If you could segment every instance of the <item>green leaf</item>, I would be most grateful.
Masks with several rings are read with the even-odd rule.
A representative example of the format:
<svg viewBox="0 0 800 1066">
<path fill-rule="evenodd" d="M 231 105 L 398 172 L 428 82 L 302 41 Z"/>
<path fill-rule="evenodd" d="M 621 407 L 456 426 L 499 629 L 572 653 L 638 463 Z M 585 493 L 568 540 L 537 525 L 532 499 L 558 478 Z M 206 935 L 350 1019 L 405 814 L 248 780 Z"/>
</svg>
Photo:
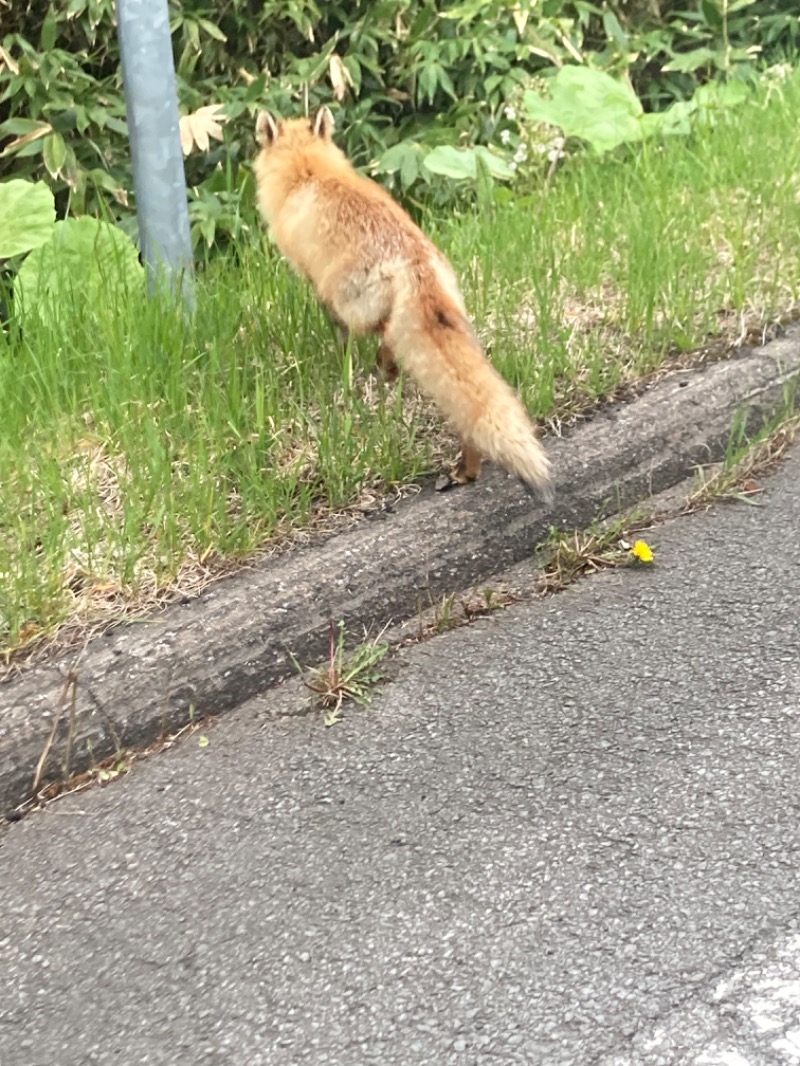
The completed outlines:
<svg viewBox="0 0 800 1066">
<path fill-rule="evenodd" d="M 0 183 L 0 259 L 15 256 L 35 249 L 51 238 L 55 221 L 54 197 L 50 189 L 43 181 L 34 183 L 20 179 Z"/>
<path fill-rule="evenodd" d="M 425 96 L 430 104 L 432 102 L 435 95 L 438 82 L 437 71 L 437 65 L 435 63 L 424 66 L 420 71 L 418 77 L 419 85 L 418 97 L 421 102 Z"/>
<path fill-rule="evenodd" d="M 691 133 L 692 125 L 692 116 L 697 112 L 697 105 L 692 101 L 677 101 L 664 111 L 649 113 L 642 115 L 640 121 L 643 137 L 655 134 L 663 136 L 670 136 L 677 135 L 686 136 Z"/>
<path fill-rule="evenodd" d="M 701 0 L 700 7 L 703 18 L 708 26 L 715 31 L 721 30 L 723 26 L 723 15 L 721 6 L 718 0 Z"/>
<path fill-rule="evenodd" d="M 438 77 L 439 83 L 445 93 L 451 97 L 455 101 L 459 100 L 452 81 L 448 73 L 443 67 L 437 66 Z"/>
<path fill-rule="evenodd" d="M 11 118 L 0 124 L 0 136 L 5 135 L 16 135 L 23 136 L 40 130 L 44 128 L 50 129 L 49 124 L 42 121 L 22 118 Z"/>
<path fill-rule="evenodd" d="M 459 180 L 476 178 L 476 165 L 474 155 L 458 149 L 452 146 L 443 145 L 435 148 L 424 157 L 424 165 L 430 172 Z"/>
<path fill-rule="evenodd" d="M 684 73 L 690 73 L 713 62 L 717 53 L 711 49 L 705 47 L 702 47 L 674 56 L 672 60 L 661 68 L 664 72 L 672 71 Z"/>
<path fill-rule="evenodd" d="M 87 172 L 87 177 L 97 186 L 115 194 L 120 191 L 120 182 L 109 173 L 101 168 L 95 168 Z"/>
<path fill-rule="evenodd" d="M 514 175 L 512 170 L 505 159 L 492 152 L 484 146 L 476 146 L 473 150 L 478 158 L 485 164 L 490 174 L 494 177 L 498 178 L 511 179 Z"/>
<path fill-rule="evenodd" d="M 564 66 L 552 80 L 552 98 L 548 101 L 529 89 L 524 95 L 525 106 L 531 118 L 562 129 L 566 136 L 578 137 L 588 142 L 597 153 L 607 152 L 623 143 L 641 140 L 642 133 L 639 119 L 643 112 L 640 101 L 627 83 L 615 80 L 606 73 L 581 66 Z"/>
<path fill-rule="evenodd" d="M 25 158 L 40 154 L 42 150 L 42 138 L 36 138 L 25 143 L 13 152 L 15 159 Z"/>
<path fill-rule="evenodd" d="M 727 83 L 710 83 L 699 88 L 693 98 L 699 107 L 722 109 L 734 108 L 742 104 L 750 95 L 750 90 L 744 83 L 737 81 L 731 81 Z"/>
<path fill-rule="evenodd" d="M 127 137 L 128 135 L 128 130 L 127 123 L 121 119 L 113 117 L 108 117 L 106 121 L 106 126 L 113 131 Z"/>
<path fill-rule="evenodd" d="M 107 109 L 101 106 L 91 106 L 87 111 L 88 116 L 92 122 L 101 127 L 106 126 L 109 115 Z"/>
<path fill-rule="evenodd" d="M 216 223 L 214 217 L 208 216 L 200 221 L 198 225 L 200 232 L 204 238 L 208 247 L 212 246 L 214 241 L 216 230 Z"/>
<path fill-rule="evenodd" d="M 263 95 L 266 82 L 266 75 L 262 73 L 248 86 L 242 101 L 246 103 L 251 102 L 260 101 Z"/>
<path fill-rule="evenodd" d="M 393 173 L 398 171 L 401 167 L 407 151 L 407 146 L 405 142 L 401 142 L 385 150 L 379 157 L 377 161 L 377 168 L 379 172 L 388 173 Z"/>
<path fill-rule="evenodd" d="M 199 24 L 208 35 L 221 42 L 226 42 L 227 38 L 223 32 L 213 23 L 208 20 L 203 18 L 198 19 Z"/>
<path fill-rule="evenodd" d="M 47 136 L 43 141 L 43 145 L 42 149 L 44 162 L 47 169 L 51 176 L 55 178 L 59 175 L 66 160 L 66 147 L 64 139 L 60 133 L 54 133 Z"/>
<path fill-rule="evenodd" d="M 200 42 L 200 35 L 198 23 L 192 20 L 186 19 L 184 23 L 184 29 L 187 37 L 194 50 L 199 52 L 201 47 Z"/>
<path fill-rule="evenodd" d="M 465 21 L 470 21 L 483 12 L 487 6 L 484 0 L 467 0 L 467 2 L 451 6 L 448 10 L 442 10 L 438 17 L 445 19 L 455 19 Z"/>
<path fill-rule="evenodd" d="M 604 12 L 602 18 L 604 29 L 607 37 L 611 40 L 621 49 L 627 49 L 628 45 L 628 36 L 624 31 L 615 14 L 610 10 Z"/>
<path fill-rule="evenodd" d="M 113 304 L 127 292 L 143 285 L 144 272 L 139 262 L 137 249 L 129 237 L 111 224 L 87 216 L 78 219 L 72 218 L 55 223 L 50 240 L 36 248 L 23 262 L 14 283 L 14 294 L 24 315 L 36 312 L 54 324 L 59 320 L 59 305 L 70 304 L 79 296 L 81 303 Z"/>
<path fill-rule="evenodd" d="M 362 82 L 362 71 L 361 66 L 356 56 L 346 55 L 343 60 L 345 68 L 349 74 L 353 84 L 353 91 L 356 98 L 360 95 Z"/>
<path fill-rule="evenodd" d="M 51 51 L 54 47 L 57 38 L 58 26 L 54 11 L 50 8 L 43 22 L 40 37 L 40 44 L 42 51 L 47 52 Z"/>
<path fill-rule="evenodd" d="M 87 110 L 83 105 L 76 104 L 74 109 L 75 115 L 76 129 L 81 133 L 85 132 L 89 124 L 89 120 Z"/>
<path fill-rule="evenodd" d="M 400 169 L 400 179 L 403 189 L 408 189 L 416 180 L 419 175 L 419 166 L 417 153 L 413 150 L 406 152 L 403 157 Z"/>
<path fill-rule="evenodd" d="M 505 160 L 491 152 L 483 146 L 467 149 L 459 149 L 452 146 L 443 145 L 435 148 L 424 157 L 424 165 L 431 172 L 458 180 L 475 179 L 478 173 L 478 159 L 482 160 L 492 177 L 511 178 L 513 173 Z"/>
</svg>

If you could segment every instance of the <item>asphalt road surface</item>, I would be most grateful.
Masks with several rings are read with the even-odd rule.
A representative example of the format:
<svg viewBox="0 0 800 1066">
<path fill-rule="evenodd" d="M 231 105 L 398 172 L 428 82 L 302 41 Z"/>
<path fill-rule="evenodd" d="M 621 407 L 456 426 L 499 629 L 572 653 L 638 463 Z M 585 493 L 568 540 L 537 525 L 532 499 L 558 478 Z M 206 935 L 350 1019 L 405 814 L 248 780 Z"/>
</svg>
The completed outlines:
<svg viewBox="0 0 800 1066">
<path fill-rule="evenodd" d="M 517 1064 L 552 1066 L 789 1066 L 800 1063 L 800 458 L 796 454 L 772 477 L 760 507 L 724 506 L 653 530 L 656 568 L 603 573 L 550 600 L 518 606 L 404 652 L 399 678 L 384 688 L 369 710 L 355 710 L 338 726 L 325 730 L 318 715 L 271 718 L 303 703 L 295 684 L 264 696 L 178 748 L 139 764 L 129 776 L 105 788 L 70 797 L 0 832 L 0 1066 L 340 1064 L 346 1066 Z"/>
</svg>

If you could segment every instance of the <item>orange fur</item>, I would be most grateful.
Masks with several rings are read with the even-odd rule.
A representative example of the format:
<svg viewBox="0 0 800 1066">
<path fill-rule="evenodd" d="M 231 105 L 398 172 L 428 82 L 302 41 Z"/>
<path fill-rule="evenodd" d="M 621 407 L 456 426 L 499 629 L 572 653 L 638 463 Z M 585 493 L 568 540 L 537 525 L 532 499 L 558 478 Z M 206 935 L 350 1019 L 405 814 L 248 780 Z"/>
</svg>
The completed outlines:
<svg viewBox="0 0 800 1066">
<path fill-rule="evenodd" d="M 447 260 L 383 188 L 358 174 L 332 141 L 333 117 L 325 107 L 313 118 L 278 122 L 264 111 L 259 115 L 255 133 L 262 148 L 255 161 L 259 209 L 280 250 L 297 272 L 312 283 L 319 298 L 339 323 L 356 333 L 371 333 L 381 336 L 380 366 L 391 373 L 396 359 L 452 423 L 462 440 L 462 455 L 453 477 L 458 483 L 475 479 L 480 471 L 481 456 L 489 457 L 547 497 L 549 493 L 549 463 L 520 399 L 486 359 L 472 329 L 453 270 Z"/>
</svg>

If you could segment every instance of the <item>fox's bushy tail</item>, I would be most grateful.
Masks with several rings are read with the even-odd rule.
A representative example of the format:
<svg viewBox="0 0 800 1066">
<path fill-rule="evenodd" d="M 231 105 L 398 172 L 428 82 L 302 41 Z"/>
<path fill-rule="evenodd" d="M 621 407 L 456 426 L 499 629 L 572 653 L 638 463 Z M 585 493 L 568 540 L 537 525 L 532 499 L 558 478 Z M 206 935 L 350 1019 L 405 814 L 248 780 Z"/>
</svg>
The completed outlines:
<svg viewBox="0 0 800 1066">
<path fill-rule="evenodd" d="M 522 480 L 526 487 L 546 500 L 551 500 L 550 463 L 537 437 L 536 432 L 519 397 L 488 361 L 466 317 L 450 296 L 434 285 L 431 295 L 416 294 L 411 298 L 398 301 L 385 328 L 384 337 L 400 364 L 428 397 L 434 401 L 463 440 L 473 445 L 479 452 Z"/>
</svg>

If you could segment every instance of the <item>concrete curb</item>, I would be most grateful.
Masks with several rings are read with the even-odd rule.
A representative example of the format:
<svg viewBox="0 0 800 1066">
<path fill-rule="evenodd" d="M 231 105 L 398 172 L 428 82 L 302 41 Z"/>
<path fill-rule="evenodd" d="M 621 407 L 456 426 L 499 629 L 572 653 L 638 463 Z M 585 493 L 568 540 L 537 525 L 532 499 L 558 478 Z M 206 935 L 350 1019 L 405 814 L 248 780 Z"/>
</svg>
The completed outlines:
<svg viewBox="0 0 800 1066">
<path fill-rule="evenodd" d="M 148 621 L 123 625 L 90 643 L 79 664 L 70 768 L 75 772 L 121 748 L 140 746 L 186 723 L 191 713 L 202 716 L 229 710 L 293 672 L 289 651 L 305 664 L 321 660 L 326 653 L 328 618 L 341 619 L 355 631 L 407 618 L 415 612 L 420 592 L 442 595 L 476 583 L 532 555 L 552 525 L 584 527 L 602 510 L 609 513 L 629 506 L 684 479 L 694 466 L 723 456 L 734 416 L 744 408 L 750 431 L 763 424 L 780 407 L 787 383 L 800 373 L 800 328 L 792 328 L 779 340 L 705 368 L 670 375 L 634 401 L 604 409 L 565 439 L 546 442 L 556 473 L 556 504 L 548 509 L 531 501 L 516 482 L 490 469 L 476 486 L 441 495 L 428 490 L 390 516 L 368 520 L 318 546 L 294 550 L 216 584 L 192 601 L 176 603 Z M 49 736 L 71 656 L 38 665 L 0 688 L 0 810 L 9 809 L 27 799 L 37 764 Z M 44 781 L 59 777 L 70 727 L 66 712 L 59 723 Z"/>
</svg>

